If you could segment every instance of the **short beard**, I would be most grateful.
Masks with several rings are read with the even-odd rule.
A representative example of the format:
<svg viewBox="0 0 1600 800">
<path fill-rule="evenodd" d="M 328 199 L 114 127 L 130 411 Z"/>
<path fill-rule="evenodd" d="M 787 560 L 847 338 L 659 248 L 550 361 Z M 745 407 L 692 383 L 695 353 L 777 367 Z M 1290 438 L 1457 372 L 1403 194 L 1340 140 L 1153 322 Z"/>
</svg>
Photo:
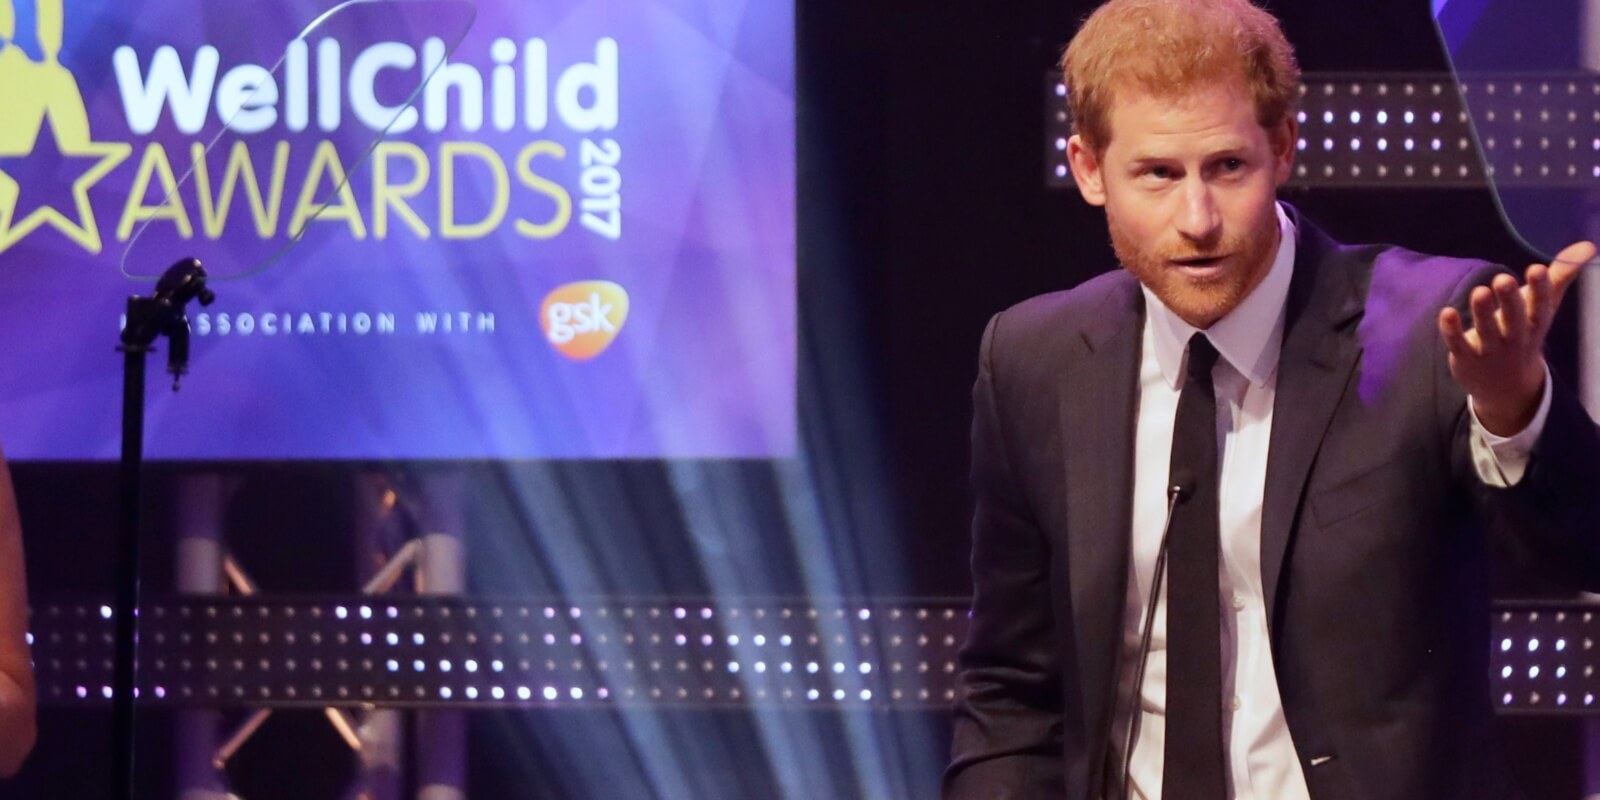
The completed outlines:
<svg viewBox="0 0 1600 800">
<path fill-rule="evenodd" d="M 1181 246 L 1177 248 L 1143 247 L 1121 226 L 1117 216 L 1108 209 L 1107 218 L 1112 247 L 1120 264 L 1142 282 L 1171 310 L 1191 325 L 1197 320 L 1206 319 L 1214 323 L 1238 306 L 1263 278 L 1269 269 L 1278 221 L 1274 213 L 1267 218 L 1272 230 L 1263 230 L 1258 238 L 1242 233 L 1227 236 L 1206 247 Z M 1173 260 L 1208 256 L 1217 254 L 1232 254 L 1238 263 L 1244 265 L 1261 265 L 1259 274 L 1224 273 L 1213 280 L 1198 285 L 1169 272 Z"/>
</svg>

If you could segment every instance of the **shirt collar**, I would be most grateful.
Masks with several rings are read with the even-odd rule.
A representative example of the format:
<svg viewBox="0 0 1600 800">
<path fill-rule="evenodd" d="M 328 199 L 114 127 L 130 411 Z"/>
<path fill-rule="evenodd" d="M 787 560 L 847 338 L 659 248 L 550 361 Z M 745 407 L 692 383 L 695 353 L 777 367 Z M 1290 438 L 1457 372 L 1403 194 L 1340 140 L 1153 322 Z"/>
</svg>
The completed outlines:
<svg viewBox="0 0 1600 800">
<path fill-rule="evenodd" d="M 1264 385 L 1275 372 L 1280 352 L 1286 300 L 1294 265 L 1296 246 L 1296 228 L 1280 203 L 1275 205 L 1280 227 L 1280 242 L 1267 276 L 1228 314 L 1205 331 L 1220 356 L 1257 387 Z M 1141 285 L 1146 304 L 1146 323 L 1154 333 L 1155 354 L 1164 378 L 1170 387 L 1177 389 L 1180 384 L 1182 359 L 1189 339 L 1198 329 L 1185 322 L 1164 305 L 1148 288 Z"/>
</svg>

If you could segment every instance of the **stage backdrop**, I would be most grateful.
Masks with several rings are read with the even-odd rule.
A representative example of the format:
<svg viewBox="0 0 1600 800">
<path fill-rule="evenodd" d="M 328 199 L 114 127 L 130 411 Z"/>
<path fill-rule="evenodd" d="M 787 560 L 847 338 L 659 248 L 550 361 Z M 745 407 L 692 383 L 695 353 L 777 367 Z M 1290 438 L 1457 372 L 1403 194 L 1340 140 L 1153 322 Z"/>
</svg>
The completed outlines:
<svg viewBox="0 0 1600 800">
<path fill-rule="evenodd" d="M 110 459 L 118 456 L 122 358 L 115 350 L 126 296 L 152 290 L 151 278 L 181 256 L 202 258 L 219 298 L 210 308 L 191 307 L 193 368 L 176 395 L 159 376 L 166 350 L 152 356 L 147 453 L 171 460 L 756 457 L 789 455 L 795 443 L 795 188 L 793 10 L 789 0 L 593 0 L 355 3 L 301 34 L 334 4 L 286 0 L 249 4 L 227 2 L 0 0 L 14 7 L 15 38 L 0 26 L 0 444 L 16 459 Z"/>
</svg>

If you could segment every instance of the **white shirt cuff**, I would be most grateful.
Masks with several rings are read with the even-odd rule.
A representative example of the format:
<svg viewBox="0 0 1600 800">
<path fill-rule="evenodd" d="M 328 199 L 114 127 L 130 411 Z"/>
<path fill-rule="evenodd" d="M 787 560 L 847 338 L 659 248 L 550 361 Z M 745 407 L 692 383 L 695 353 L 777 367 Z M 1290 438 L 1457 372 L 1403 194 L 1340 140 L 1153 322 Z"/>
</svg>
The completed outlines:
<svg viewBox="0 0 1600 800">
<path fill-rule="evenodd" d="M 1543 394 L 1539 407 L 1534 417 L 1524 429 L 1509 437 L 1499 436 L 1487 430 L 1479 420 L 1470 397 L 1468 404 L 1472 430 L 1470 441 L 1473 463 L 1480 479 L 1487 485 L 1499 488 L 1515 486 L 1522 478 L 1528 465 L 1533 447 L 1544 428 L 1552 400 L 1552 377 L 1546 363 Z"/>
</svg>

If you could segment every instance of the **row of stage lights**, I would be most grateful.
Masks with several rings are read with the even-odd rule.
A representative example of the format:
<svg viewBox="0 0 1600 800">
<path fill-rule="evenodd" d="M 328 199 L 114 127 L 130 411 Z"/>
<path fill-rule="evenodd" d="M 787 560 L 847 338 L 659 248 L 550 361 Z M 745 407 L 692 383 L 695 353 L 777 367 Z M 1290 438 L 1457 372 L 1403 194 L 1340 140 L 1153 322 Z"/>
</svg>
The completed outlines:
<svg viewBox="0 0 1600 800">
<path fill-rule="evenodd" d="M 1291 185 L 1365 188 L 1470 187 L 1492 182 L 1510 185 L 1600 189 L 1600 139 L 1591 135 L 1600 120 L 1600 81 L 1590 75 L 1568 79 L 1478 79 L 1461 81 L 1395 76 L 1340 77 L 1308 75 L 1302 88 L 1297 164 Z M 1067 89 L 1057 72 L 1046 77 L 1046 184 L 1060 189 L 1073 186 L 1065 151 L 1071 127 L 1064 100 Z"/>
<path fill-rule="evenodd" d="M 441 600 L 350 604 L 273 603 L 259 600 L 158 605 L 144 613 L 141 686 L 155 701 L 204 705 L 294 705 L 387 703 L 397 705 L 587 705 L 611 703 L 739 705 L 753 703 L 882 707 L 946 706 L 955 699 L 956 655 L 966 623 L 965 608 L 888 606 L 739 608 L 679 605 L 530 605 Z M 110 607 L 49 607 L 36 614 L 41 696 L 47 701 L 96 702 L 108 692 Z"/>
<path fill-rule="evenodd" d="M 758 705 L 925 709 L 949 706 L 957 697 L 958 649 L 965 636 L 967 611 L 954 600 L 894 605 L 736 607 L 677 604 L 510 604 L 473 600 L 408 598 L 385 604 L 256 599 L 184 600 L 145 608 L 140 696 L 159 705 L 242 706 L 391 705 L 481 708 L 634 705 L 733 707 Z M 1504 605 L 1491 620 L 1493 700 L 1508 713 L 1595 713 L 1597 620 L 1592 605 Z M 78 605 L 41 606 L 34 614 L 33 642 L 41 696 L 45 702 L 89 704 L 110 698 L 111 626 L 109 606 Z"/>
<path fill-rule="evenodd" d="M 1493 619 L 1493 648 L 1496 701 L 1499 708 L 1512 713 L 1596 713 L 1596 695 L 1600 693 L 1600 681 L 1596 680 L 1594 657 L 1596 616 L 1591 606 L 1577 605 L 1570 608 L 1533 607 L 1501 610 Z"/>
<path fill-rule="evenodd" d="M 566 699 L 573 705 L 583 705 L 587 696 L 584 687 L 572 686 L 564 693 L 555 685 L 546 685 L 538 691 L 527 685 L 508 686 L 496 684 L 481 690 L 475 685 L 468 685 L 458 690 L 445 685 L 438 689 L 438 704 L 419 694 L 412 703 L 395 696 L 393 705 L 433 705 L 463 701 L 489 707 L 516 705 L 561 706 Z M 813 687 L 802 691 L 789 688 L 774 691 L 759 689 L 749 693 L 736 689 L 727 690 L 725 703 L 739 704 L 748 696 L 758 702 L 777 700 L 788 702 L 803 698 L 808 704 L 826 700 L 836 704 L 856 702 L 872 704 L 876 696 L 871 689 L 861 689 L 853 693 L 841 688 L 828 691 Z M 629 702 L 646 701 L 652 704 L 687 704 L 701 702 L 712 704 L 719 700 L 717 691 L 707 688 L 696 695 L 684 686 L 671 691 L 657 687 L 644 691 L 628 688 L 615 697 L 609 688 L 603 686 L 592 691 L 594 699 L 603 703 L 615 699 Z M 919 689 L 914 692 L 894 688 L 888 696 L 897 704 L 908 705 L 949 704 L 955 701 L 955 690 L 946 690 L 937 696 L 929 689 Z M 96 694 L 108 702 L 113 696 L 112 686 L 102 684 L 96 693 L 84 685 L 78 685 L 73 695 L 80 700 L 89 700 Z M 158 700 L 166 700 L 170 696 L 165 687 L 157 685 L 150 694 Z M 310 704 L 319 705 L 332 700 L 314 692 Z M 381 704 L 382 700 L 367 694 L 362 704 Z M 239 705 L 267 705 L 251 703 L 241 696 Z M 184 699 L 199 699 L 189 692 L 184 692 Z M 143 697 L 143 692 L 136 688 L 135 697 Z"/>
</svg>

